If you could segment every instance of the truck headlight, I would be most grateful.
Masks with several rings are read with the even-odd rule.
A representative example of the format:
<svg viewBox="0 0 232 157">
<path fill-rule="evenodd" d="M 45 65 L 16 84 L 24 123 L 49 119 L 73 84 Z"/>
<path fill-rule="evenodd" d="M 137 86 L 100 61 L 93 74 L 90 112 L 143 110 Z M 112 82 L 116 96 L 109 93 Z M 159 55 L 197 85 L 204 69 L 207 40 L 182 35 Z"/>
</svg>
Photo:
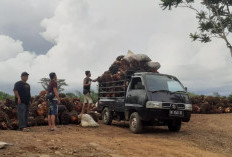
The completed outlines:
<svg viewBox="0 0 232 157">
<path fill-rule="evenodd" d="M 146 108 L 156 108 L 161 109 L 162 107 L 162 102 L 154 101 L 148 101 L 146 104 Z"/>
<path fill-rule="evenodd" d="M 192 104 L 185 104 L 185 110 L 187 110 L 192 111 Z"/>
</svg>

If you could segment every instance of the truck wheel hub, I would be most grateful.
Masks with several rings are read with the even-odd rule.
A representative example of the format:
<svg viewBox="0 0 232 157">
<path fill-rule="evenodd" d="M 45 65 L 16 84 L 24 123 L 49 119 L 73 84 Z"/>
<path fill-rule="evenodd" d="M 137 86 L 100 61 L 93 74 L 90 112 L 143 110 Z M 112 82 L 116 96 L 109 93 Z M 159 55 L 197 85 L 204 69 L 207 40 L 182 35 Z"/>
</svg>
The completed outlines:
<svg viewBox="0 0 232 157">
<path fill-rule="evenodd" d="M 136 118 L 133 118 L 131 124 L 132 127 L 135 128 L 136 128 L 137 122 Z"/>
<path fill-rule="evenodd" d="M 104 114 L 104 120 L 106 121 L 108 118 L 108 113 L 106 111 Z"/>
</svg>

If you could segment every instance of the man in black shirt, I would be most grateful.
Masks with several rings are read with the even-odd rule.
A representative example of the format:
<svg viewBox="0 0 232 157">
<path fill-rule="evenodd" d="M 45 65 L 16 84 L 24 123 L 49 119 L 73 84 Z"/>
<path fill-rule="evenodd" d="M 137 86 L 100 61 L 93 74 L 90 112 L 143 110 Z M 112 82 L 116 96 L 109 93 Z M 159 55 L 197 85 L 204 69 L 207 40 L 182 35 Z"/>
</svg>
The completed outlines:
<svg viewBox="0 0 232 157">
<path fill-rule="evenodd" d="M 29 129 L 27 127 L 29 111 L 29 107 L 31 98 L 30 89 L 30 85 L 27 83 L 26 83 L 28 79 L 28 75 L 30 75 L 26 72 L 23 72 L 21 75 L 21 81 L 16 82 L 14 86 L 15 101 L 17 105 L 18 112 L 19 130 L 25 131 L 29 131 Z"/>
<path fill-rule="evenodd" d="M 89 77 L 91 77 L 91 75 L 90 71 L 86 71 L 86 73 L 85 71 L 86 77 L 83 82 L 83 89 L 84 99 L 84 103 L 82 109 L 81 115 L 85 113 L 86 104 L 88 106 L 87 109 L 87 113 L 89 113 L 90 109 L 90 107 L 93 103 L 93 101 L 90 95 L 90 92 L 91 82 L 96 82 L 97 80 L 98 79 L 93 80 Z"/>
</svg>

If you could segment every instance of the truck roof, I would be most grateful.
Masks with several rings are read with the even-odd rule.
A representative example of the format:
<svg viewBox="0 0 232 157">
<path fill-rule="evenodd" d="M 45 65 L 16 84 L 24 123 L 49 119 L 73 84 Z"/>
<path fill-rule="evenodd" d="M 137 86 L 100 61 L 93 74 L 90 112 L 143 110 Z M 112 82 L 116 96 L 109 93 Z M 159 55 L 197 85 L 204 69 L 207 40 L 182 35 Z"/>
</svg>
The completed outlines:
<svg viewBox="0 0 232 157">
<path fill-rule="evenodd" d="M 163 76 L 176 77 L 174 76 L 166 74 L 163 74 L 155 72 L 137 72 L 133 74 L 133 76 L 137 76 L 148 75 L 158 75 Z"/>
</svg>

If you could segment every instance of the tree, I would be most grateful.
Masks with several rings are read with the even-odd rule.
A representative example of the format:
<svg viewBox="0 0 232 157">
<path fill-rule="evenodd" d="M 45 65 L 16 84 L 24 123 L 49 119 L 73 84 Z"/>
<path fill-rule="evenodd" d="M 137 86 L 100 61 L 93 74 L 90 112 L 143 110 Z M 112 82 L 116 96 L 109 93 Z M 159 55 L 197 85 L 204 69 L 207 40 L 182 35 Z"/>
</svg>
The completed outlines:
<svg viewBox="0 0 232 157">
<path fill-rule="evenodd" d="M 65 86 L 69 86 L 68 85 L 65 81 L 65 79 L 57 79 L 57 88 L 59 92 L 65 91 L 63 90 L 65 89 L 61 87 Z M 42 78 L 41 77 L 40 82 L 37 83 L 41 83 L 41 84 L 45 91 L 46 89 L 47 91 L 48 84 L 49 86 L 50 79 L 48 78 Z"/>
<path fill-rule="evenodd" d="M 198 40 L 203 43 L 205 43 L 210 42 L 212 38 L 219 38 L 225 41 L 226 45 L 229 49 L 232 57 L 232 47 L 231 43 L 232 23 L 232 0 L 200 0 L 201 4 L 200 10 L 196 7 L 195 6 L 196 2 L 193 0 L 161 0 L 162 3 L 160 4 L 164 11 L 167 7 L 170 11 L 173 7 L 181 7 L 188 8 L 196 12 L 196 17 L 198 20 L 199 27 L 198 28 L 198 32 L 189 34 L 191 39 L 192 37 L 193 41 L 194 41 Z"/>
</svg>

